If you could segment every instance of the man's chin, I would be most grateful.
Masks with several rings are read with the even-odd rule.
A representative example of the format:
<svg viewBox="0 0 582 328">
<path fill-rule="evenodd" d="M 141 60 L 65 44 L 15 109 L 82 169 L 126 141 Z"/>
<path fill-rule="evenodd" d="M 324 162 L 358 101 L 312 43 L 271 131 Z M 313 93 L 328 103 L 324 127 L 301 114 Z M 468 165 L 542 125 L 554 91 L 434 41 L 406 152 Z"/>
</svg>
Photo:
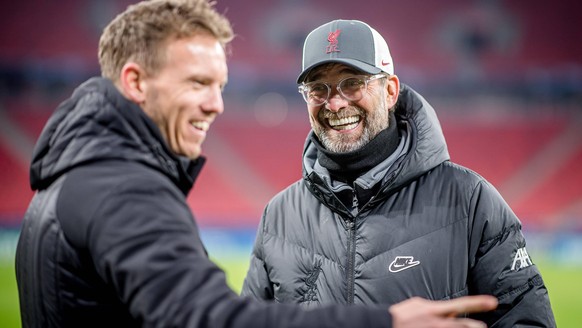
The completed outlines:
<svg viewBox="0 0 582 328">
<path fill-rule="evenodd" d="M 174 150 L 174 153 L 178 155 L 179 156 L 185 157 L 189 159 L 194 160 L 200 157 L 201 153 L 201 148 L 199 147 L 194 147 L 190 149 L 184 149 Z"/>
<path fill-rule="evenodd" d="M 325 148 L 332 152 L 339 153 L 346 153 L 354 150 L 360 147 L 356 146 L 356 142 L 351 140 L 339 140 L 336 138 L 333 139 L 328 139 L 322 144 L 326 147 Z"/>
<path fill-rule="evenodd" d="M 192 153 L 191 153 L 185 156 L 188 158 L 192 160 L 195 160 L 199 158 L 201 154 L 201 151 L 196 152 Z"/>
</svg>

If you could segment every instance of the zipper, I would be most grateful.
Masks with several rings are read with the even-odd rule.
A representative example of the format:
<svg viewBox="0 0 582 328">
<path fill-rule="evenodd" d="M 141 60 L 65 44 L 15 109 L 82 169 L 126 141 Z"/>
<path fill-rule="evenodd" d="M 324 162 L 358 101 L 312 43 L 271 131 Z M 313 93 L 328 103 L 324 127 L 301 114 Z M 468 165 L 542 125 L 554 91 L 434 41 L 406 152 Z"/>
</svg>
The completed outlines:
<svg viewBox="0 0 582 328">
<path fill-rule="evenodd" d="M 351 218 L 347 223 L 348 229 L 348 254 L 347 277 L 347 304 L 354 304 L 355 275 L 355 253 L 356 255 L 355 246 L 355 218 Z"/>
</svg>

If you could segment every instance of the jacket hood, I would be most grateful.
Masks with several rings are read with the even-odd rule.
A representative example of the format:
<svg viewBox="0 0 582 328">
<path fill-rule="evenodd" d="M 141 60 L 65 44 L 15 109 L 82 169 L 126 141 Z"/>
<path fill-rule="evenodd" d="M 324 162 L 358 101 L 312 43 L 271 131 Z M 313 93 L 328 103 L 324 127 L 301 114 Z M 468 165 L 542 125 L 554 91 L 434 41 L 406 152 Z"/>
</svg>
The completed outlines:
<svg viewBox="0 0 582 328">
<path fill-rule="evenodd" d="M 74 92 L 72 96 L 58 107 L 45 126 L 34 149 L 30 170 L 30 182 L 33 190 L 44 189 L 60 176 L 77 166 L 100 161 L 113 160 L 136 161 L 157 169 L 172 179 L 183 192 L 187 193 L 191 188 L 194 181 L 204 162 L 204 158 L 193 161 L 174 155 L 167 146 L 159 130 L 138 105 L 126 99 L 108 79 L 95 77 L 80 85 Z"/>
<path fill-rule="evenodd" d="M 436 113 L 432 106 L 419 94 L 407 85 L 402 84 L 398 102 L 395 112 L 398 124 L 409 129 L 411 144 L 407 154 L 403 159 L 399 166 L 399 170 L 394 183 L 395 186 L 400 186 L 407 183 L 432 169 L 438 165 L 450 159 L 446 142 L 441 126 Z"/>
<path fill-rule="evenodd" d="M 363 177 L 368 181 L 363 181 L 363 185 L 371 187 L 381 183 L 380 192 L 385 195 L 425 173 L 445 161 L 450 159 L 444 135 L 436 114 L 433 108 L 421 95 L 405 84 L 401 84 L 401 89 L 398 102 L 395 111 L 396 120 L 404 140 L 400 143 L 406 146 L 401 156 L 391 161 L 390 169 L 379 167 L 373 169 L 375 174 L 367 174 Z M 332 190 L 337 192 L 341 188 L 329 186 L 329 176 L 322 176 L 316 171 L 317 154 L 318 150 L 311 140 L 311 136 L 315 132 L 310 131 L 304 147 L 303 158 L 303 177 L 312 192 L 325 203 L 337 208 L 338 200 L 330 194 Z M 377 202 L 384 197 L 376 197 Z M 379 166 L 385 165 L 384 161 Z"/>
</svg>

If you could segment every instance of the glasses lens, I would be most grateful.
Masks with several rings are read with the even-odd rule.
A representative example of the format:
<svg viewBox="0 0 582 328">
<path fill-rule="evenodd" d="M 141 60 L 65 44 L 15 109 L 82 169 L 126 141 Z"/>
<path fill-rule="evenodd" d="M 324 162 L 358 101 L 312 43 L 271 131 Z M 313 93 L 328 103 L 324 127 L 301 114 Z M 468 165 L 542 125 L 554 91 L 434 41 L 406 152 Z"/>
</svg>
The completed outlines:
<svg viewBox="0 0 582 328">
<path fill-rule="evenodd" d="M 310 104 L 317 105 L 322 104 L 328 99 L 329 89 L 327 85 L 323 83 L 314 83 L 312 84 L 306 85 L 304 89 L 303 88 L 304 96 L 305 100 Z"/>
<path fill-rule="evenodd" d="M 366 83 L 364 79 L 360 77 L 353 77 L 342 80 L 338 85 L 341 92 L 343 96 L 349 100 L 356 101 L 362 99 L 362 90 L 365 89 Z"/>
</svg>

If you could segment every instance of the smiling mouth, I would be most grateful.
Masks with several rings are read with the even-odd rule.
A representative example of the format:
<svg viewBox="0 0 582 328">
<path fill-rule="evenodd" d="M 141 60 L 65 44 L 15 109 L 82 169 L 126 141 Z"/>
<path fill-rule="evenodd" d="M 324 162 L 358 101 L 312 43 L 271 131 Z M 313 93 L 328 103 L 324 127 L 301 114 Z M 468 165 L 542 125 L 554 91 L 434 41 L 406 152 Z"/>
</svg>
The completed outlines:
<svg viewBox="0 0 582 328">
<path fill-rule="evenodd" d="M 210 123 L 205 121 L 195 121 L 190 124 L 195 128 L 204 132 L 208 131 L 209 127 L 210 127 Z"/>
<path fill-rule="evenodd" d="M 357 127 L 361 119 L 362 118 L 358 115 L 353 115 L 355 116 L 350 116 L 342 118 L 328 118 L 328 125 L 335 130 L 348 130 L 353 129 Z"/>
</svg>

